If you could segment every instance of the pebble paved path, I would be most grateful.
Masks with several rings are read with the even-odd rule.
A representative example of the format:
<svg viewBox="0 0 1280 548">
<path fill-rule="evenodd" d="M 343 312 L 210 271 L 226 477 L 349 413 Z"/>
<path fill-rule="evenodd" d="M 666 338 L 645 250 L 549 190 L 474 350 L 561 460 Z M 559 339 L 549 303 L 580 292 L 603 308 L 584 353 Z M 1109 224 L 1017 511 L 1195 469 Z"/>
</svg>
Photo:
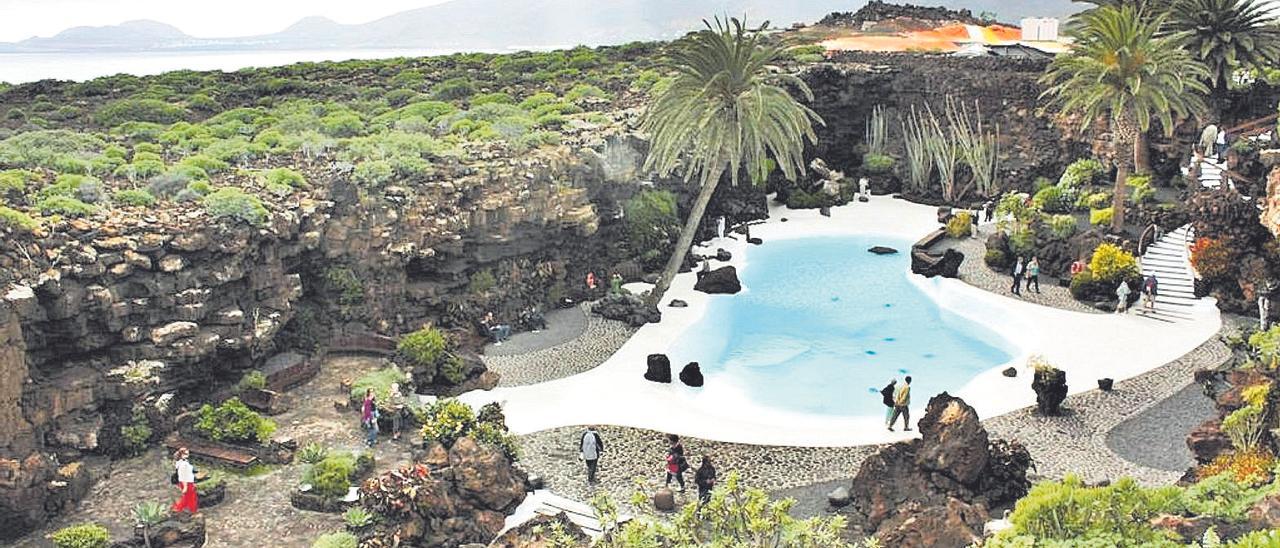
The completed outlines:
<svg viewBox="0 0 1280 548">
<path fill-rule="evenodd" d="M 1061 287 L 1056 279 L 1041 275 L 1039 294 L 1024 288 L 1020 297 L 1009 292 L 1013 280 L 1008 273 L 995 271 L 985 264 L 983 258 L 985 254 L 985 237 L 995 230 L 994 225 L 985 225 L 978 236 L 960 240 L 947 238 L 936 246 L 936 251 L 952 248 L 961 252 L 966 256 L 959 269 L 960 280 L 971 285 L 999 295 L 1055 308 L 1088 313 L 1103 313 L 1098 310 L 1073 298 L 1068 288 Z"/>
<path fill-rule="evenodd" d="M 487 367 L 500 375 L 499 386 L 508 387 L 534 384 L 566 377 L 592 369 L 605 361 L 635 333 L 636 329 L 619 322 L 607 320 L 588 312 L 589 303 L 585 303 L 578 309 L 573 309 L 556 318 L 548 317 L 548 330 L 537 334 L 520 334 L 501 346 L 488 345 L 483 359 Z M 562 334 L 573 329 L 578 331 L 578 336 L 562 340 Z M 517 343 L 522 350 L 513 353 Z"/>
</svg>

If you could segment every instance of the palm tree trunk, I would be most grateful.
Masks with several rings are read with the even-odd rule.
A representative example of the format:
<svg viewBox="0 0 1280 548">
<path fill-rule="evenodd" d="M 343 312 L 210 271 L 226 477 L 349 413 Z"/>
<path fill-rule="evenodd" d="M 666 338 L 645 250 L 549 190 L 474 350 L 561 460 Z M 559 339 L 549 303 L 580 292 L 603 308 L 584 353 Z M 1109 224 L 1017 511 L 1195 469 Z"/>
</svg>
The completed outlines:
<svg viewBox="0 0 1280 548">
<path fill-rule="evenodd" d="M 717 172 L 715 176 L 707 179 L 694 203 L 670 257 L 655 286 L 646 300 L 646 304 L 650 306 L 657 306 L 682 266 L 696 236 L 706 209 L 720 181 L 722 172 Z"/>
<path fill-rule="evenodd" d="M 1124 157 L 1124 155 L 1118 155 L 1117 160 L 1117 170 L 1113 195 L 1113 214 L 1111 226 L 1112 233 L 1120 233 L 1123 228 L 1125 220 L 1125 211 L 1127 203 L 1127 180 L 1129 176 L 1129 162 Z"/>
<path fill-rule="evenodd" d="M 1134 160 L 1134 173 L 1139 174 L 1144 174 L 1151 173 L 1150 158 L 1150 145 L 1148 132 L 1139 132 L 1137 138 L 1134 142 L 1133 158 Z"/>
</svg>

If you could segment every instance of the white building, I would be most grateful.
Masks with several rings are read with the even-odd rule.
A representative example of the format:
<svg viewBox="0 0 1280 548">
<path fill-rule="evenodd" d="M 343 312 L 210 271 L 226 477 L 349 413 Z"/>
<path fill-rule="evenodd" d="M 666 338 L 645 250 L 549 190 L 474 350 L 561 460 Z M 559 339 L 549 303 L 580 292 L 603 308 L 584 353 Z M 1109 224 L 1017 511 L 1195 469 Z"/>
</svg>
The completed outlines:
<svg viewBox="0 0 1280 548">
<path fill-rule="evenodd" d="M 1059 37 L 1059 20 L 1055 18 L 1026 18 L 1021 21 L 1022 41 L 1057 41 Z"/>
</svg>

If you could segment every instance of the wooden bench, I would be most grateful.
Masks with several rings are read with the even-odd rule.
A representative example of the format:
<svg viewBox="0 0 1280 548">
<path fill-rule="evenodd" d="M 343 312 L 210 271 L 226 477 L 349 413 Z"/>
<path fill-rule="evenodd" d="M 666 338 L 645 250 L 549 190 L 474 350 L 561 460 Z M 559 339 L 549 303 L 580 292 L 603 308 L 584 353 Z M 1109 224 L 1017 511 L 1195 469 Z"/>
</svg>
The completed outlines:
<svg viewBox="0 0 1280 548">
<path fill-rule="evenodd" d="M 222 446 L 199 442 L 194 442 L 173 436 L 165 440 L 165 445 L 171 452 L 180 447 L 186 447 L 193 458 L 198 458 L 216 464 L 226 464 L 238 468 L 246 468 L 258 462 L 258 457 L 251 453 Z"/>
<path fill-rule="evenodd" d="M 284 352 L 271 357 L 263 364 L 262 371 L 267 378 L 267 385 L 269 389 L 278 392 L 282 392 L 306 382 L 315 377 L 320 371 L 320 359 L 292 352 Z"/>
<path fill-rule="evenodd" d="M 390 356 L 395 354 L 397 345 L 396 339 L 374 333 L 342 334 L 333 340 L 329 347 L 329 352 L 336 353 L 372 354 L 382 356 Z"/>
</svg>

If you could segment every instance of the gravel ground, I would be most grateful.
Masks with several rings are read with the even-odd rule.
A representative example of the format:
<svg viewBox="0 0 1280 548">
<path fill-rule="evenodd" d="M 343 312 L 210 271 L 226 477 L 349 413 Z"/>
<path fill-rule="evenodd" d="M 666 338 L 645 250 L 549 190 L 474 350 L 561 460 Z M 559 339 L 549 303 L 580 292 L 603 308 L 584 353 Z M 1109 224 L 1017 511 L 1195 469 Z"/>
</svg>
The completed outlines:
<svg viewBox="0 0 1280 548">
<path fill-rule="evenodd" d="M 592 369 L 605 361 L 637 331 L 622 323 L 603 319 L 588 312 L 589 303 L 554 320 L 548 316 L 548 329 L 539 333 L 522 333 L 500 346 L 489 346 L 483 359 L 487 367 L 500 375 L 499 386 L 507 387 L 534 384 L 566 377 Z M 572 328 L 573 322 L 582 322 L 577 337 L 560 340 Z"/>
<path fill-rule="evenodd" d="M 582 335 L 587 326 L 587 318 L 589 314 L 588 304 L 562 309 L 556 309 L 543 314 L 547 324 L 546 329 L 535 332 L 522 332 L 513 334 L 509 339 L 501 344 L 487 344 L 484 349 L 484 356 L 511 356 L 544 349 L 559 345 L 575 339 Z"/>
<path fill-rule="evenodd" d="M 1181 473 L 1194 465 L 1194 458 L 1186 444 L 1186 434 L 1203 422 L 1217 415 L 1216 403 L 1205 395 L 1202 387 L 1194 382 L 1166 399 L 1116 426 L 1107 436 L 1106 443 L 1113 452 L 1129 461 L 1155 469 Z"/>
<path fill-rule="evenodd" d="M 1067 288 L 1060 286 L 1057 279 L 1042 275 L 1040 282 L 1041 294 L 1030 291 L 1024 287 L 1020 298 L 1009 290 L 1013 279 L 1008 273 L 994 271 L 984 263 L 986 236 L 994 230 L 994 225 L 985 225 L 980 234 L 974 237 L 961 240 L 946 238 L 935 247 L 935 252 L 950 248 L 963 252 L 965 258 L 960 267 L 960 279 L 966 283 L 996 294 L 1054 308 L 1097 314 L 1102 312 L 1073 298 Z"/>
</svg>

